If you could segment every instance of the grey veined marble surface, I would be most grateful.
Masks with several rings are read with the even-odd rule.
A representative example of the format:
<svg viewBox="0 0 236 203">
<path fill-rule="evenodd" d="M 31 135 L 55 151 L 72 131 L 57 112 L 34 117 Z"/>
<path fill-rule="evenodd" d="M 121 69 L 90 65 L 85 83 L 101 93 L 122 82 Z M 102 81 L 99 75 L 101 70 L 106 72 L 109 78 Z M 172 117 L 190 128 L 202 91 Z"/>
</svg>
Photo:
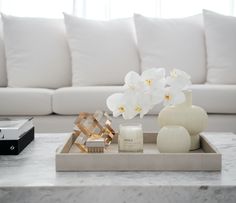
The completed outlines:
<svg viewBox="0 0 236 203">
<path fill-rule="evenodd" d="M 58 202 L 62 203 L 79 202 L 92 202 L 101 203 L 110 202 L 114 203 L 118 202 L 127 203 L 133 202 L 137 203 L 162 202 L 200 202 L 209 202 L 236 203 L 236 135 L 231 133 L 204 133 L 207 137 L 218 149 L 222 154 L 222 163 L 223 167 L 221 172 L 55 172 L 55 150 L 65 139 L 70 134 L 37 134 L 35 139 L 19 156 L 0 156 L 0 203 L 16 203 Z"/>
</svg>

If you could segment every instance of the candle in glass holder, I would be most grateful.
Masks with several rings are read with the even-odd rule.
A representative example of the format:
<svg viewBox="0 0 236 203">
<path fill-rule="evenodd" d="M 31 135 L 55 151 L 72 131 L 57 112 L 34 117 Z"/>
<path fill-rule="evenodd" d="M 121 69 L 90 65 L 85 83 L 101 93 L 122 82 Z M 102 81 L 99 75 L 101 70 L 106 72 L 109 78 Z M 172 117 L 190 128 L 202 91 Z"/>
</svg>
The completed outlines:
<svg viewBox="0 0 236 203">
<path fill-rule="evenodd" d="M 143 133 L 142 126 L 141 124 L 127 125 L 121 124 L 119 127 L 118 146 L 119 152 L 143 152 Z"/>
</svg>

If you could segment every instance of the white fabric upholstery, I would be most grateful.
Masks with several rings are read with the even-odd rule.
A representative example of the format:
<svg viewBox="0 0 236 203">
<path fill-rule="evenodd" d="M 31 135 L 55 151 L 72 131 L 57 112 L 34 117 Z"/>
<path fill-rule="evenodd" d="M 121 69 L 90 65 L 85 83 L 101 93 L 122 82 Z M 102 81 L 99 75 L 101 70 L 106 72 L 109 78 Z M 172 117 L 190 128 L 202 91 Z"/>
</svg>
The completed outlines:
<svg viewBox="0 0 236 203">
<path fill-rule="evenodd" d="M 52 114 L 54 115 L 42 116 L 34 116 L 33 123 L 35 127 L 36 133 L 68 133 L 68 136 L 73 130 L 74 124 L 75 118 L 76 120 L 77 115 L 71 116 L 58 115 Z M 208 117 L 208 126 L 206 130 L 206 131 L 221 132 L 232 132 L 236 133 L 236 118 L 235 114 L 209 114 Z M 143 128 L 144 132 L 153 132 L 157 133 L 159 129 L 159 127 L 157 123 L 157 115 L 145 115 L 143 119 L 139 119 L 139 117 L 135 117 L 135 118 L 129 121 L 124 120 L 122 117 L 114 118 L 113 117 L 112 125 L 117 132 L 119 128 L 119 124 L 124 123 L 142 123 Z"/>
<path fill-rule="evenodd" d="M 163 67 L 170 71 L 175 68 L 182 70 L 188 73 L 191 77 L 194 84 L 200 84 L 205 82 L 206 78 L 205 44 L 204 37 L 203 25 L 202 20 L 202 16 L 198 15 L 180 19 L 172 19 L 150 18 L 139 15 L 134 15 L 138 44 L 138 49 L 140 53 L 141 61 L 141 66 L 142 70 L 155 67 Z"/>
<path fill-rule="evenodd" d="M 95 72 L 92 69 L 84 75 L 78 73 L 78 78 L 87 79 L 80 84 L 87 86 L 71 87 L 64 87 L 71 84 L 71 73 L 69 61 L 69 51 L 64 34 L 64 26 L 62 21 L 37 19 L 6 17 L 10 21 L 15 21 L 8 24 L 5 32 L 11 34 L 6 36 L 6 41 L 11 44 L 7 50 L 10 68 L 8 72 L 10 77 L 9 85 L 12 86 L 42 87 L 61 88 L 56 90 L 33 88 L 0 88 L 0 116 L 17 116 L 32 115 L 36 117 L 34 121 L 37 132 L 71 132 L 73 129 L 73 123 L 75 116 L 80 112 L 93 112 L 99 109 L 108 110 L 106 106 L 106 100 L 109 95 L 118 92 L 122 92 L 122 86 L 98 86 L 104 83 L 109 84 L 123 84 L 124 75 L 131 69 L 139 72 L 137 65 L 131 66 L 123 66 L 119 63 L 126 63 L 125 59 L 130 60 L 128 52 L 132 51 L 132 57 L 136 57 L 135 46 L 133 41 L 131 50 L 126 50 L 120 55 L 119 62 L 112 61 L 110 66 L 103 72 L 99 71 Z M 168 58 L 162 57 L 163 61 L 171 63 L 156 63 L 156 51 L 153 56 L 147 52 L 147 58 L 143 58 L 148 61 L 154 61 L 153 66 L 162 66 L 181 69 L 192 75 L 192 79 L 194 83 L 201 83 L 205 81 L 204 57 L 205 53 L 202 49 L 202 40 L 201 22 L 199 25 L 199 17 L 188 19 L 162 19 L 158 20 L 158 27 L 163 29 L 159 30 L 149 25 L 155 24 L 157 19 L 144 19 L 145 25 L 141 31 L 151 35 L 144 45 L 145 50 L 154 44 L 161 47 L 160 56 L 168 55 Z M 213 131 L 231 131 L 236 132 L 236 85 L 195 84 L 191 88 L 193 92 L 193 104 L 203 107 L 209 113 L 209 125 L 208 130 Z M 151 110 L 143 119 L 136 118 L 128 121 L 124 121 L 121 117 L 114 119 L 114 127 L 118 130 L 118 125 L 123 122 L 137 122 L 143 123 L 143 127 L 145 131 L 157 132 L 158 128 L 157 121 L 157 114 L 164 107 L 160 105 Z M 106 40 L 100 41 L 101 47 L 96 46 L 87 38 L 84 42 L 83 46 L 88 45 L 86 52 L 95 50 L 97 55 L 92 55 L 88 61 L 93 65 L 97 63 L 96 57 L 103 57 L 105 51 L 107 51 L 104 57 L 109 57 L 116 53 L 116 48 L 107 50 L 102 50 L 103 44 L 108 42 Z M 7 80 L 5 66 L 4 49 L 0 27 L 0 86 L 6 86 Z M 235 82 L 235 76 L 234 72 L 225 72 L 218 75 L 221 83 Z M 164 40 L 155 41 L 157 35 L 161 35 Z M 89 29 L 85 29 L 83 34 L 86 38 Z M 226 53 L 230 58 L 236 51 L 232 51 L 232 53 Z M 166 35 L 169 25 L 172 32 Z M 186 34 L 188 29 L 192 29 L 190 34 Z M 224 20 L 228 21 L 228 17 L 223 16 Z M 190 25 L 193 19 L 196 24 Z M 86 64 L 83 67 L 86 73 Z M 219 20 L 221 23 L 221 16 L 218 16 Z M 128 58 L 123 57 L 124 52 Z M 95 30 L 93 34 L 99 34 Z M 101 69 L 105 67 L 100 64 Z M 148 25 L 146 30 L 146 20 Z M 34 33 L 29 35 L 29 31 Z M 103 58 L 98 60 L 107 60 Z M 46 26 L 44 30 L 43 24 Z M 131 46 L 128 42 L 127 46 Z M 147 67 L 151 66 L 151 62 Z"/>
<path fill-rule="evenodd" d="M 126 73 L 131 70 L 139 72 L 139 60 L 135 42 L 135 34 L 132 19 L 122 19 L 107 21 L 97 21 L 84 19 L 65 14 L 65 21 L 71 53 L 72 61 L 72 80 L 73 86 L 106 85 L 119 85 L 123 84 Z"/>
<path fill-rule="evenodd" d="M 224 114 L 225 113 L 229 113 L 231 114 L 236 113 L 236 85 L 216 85 L 207 84 L 203 85 L 194 85 L 192 86 L 193 96 L 193 104 L 197 105 L 203 108 L 209 113 L 220 113 Z"/>
<path fill-rule="evenodd" d="M 88 87 L 73 87 L 63 88 L 56 90 L 54 95 L 53 96 L 53 112 L 60 114 L 69 115 L 75 115 L 79 113 L 80 112 L 93 112 L 99 109 L 103 109 L 107 111 L 108 111 L 107 107 L 106 106 L 106 98 L 111 94 L 117 92 L 121 92 L 123 87 L 119 86 L 90 86 Z"/>
<path fill-rule="evenodd" d="M 93 112 L 98 109 L 102 109 L 108 111 L 106 104 L 106 99 L 109 95 L 113 93 L 122 91 L 122 87 L 118 86 L 109 86 L 107 87 L 73 87 L 63 88 L 56 90 L 53 96 L 53 112 L 60 114 L 67 115 L 75 115 L 82 111 Z M 192 85 L 193 97 L 193 104 L 203 107 L 208 113 L 236 113 L 236 85 L 209 85 L 205 84 L 203 85 Z M 158 114 L 163 107 L 162 105 L 158 105 L 148 113 L 150 114 Z"/>
<path fill-rule="evenodd" d="M 4 30 L 4 39 L 6 51 L 8 82 L 8 86 L 13 87 L 26 87 L 49 88 L 57 88 L 71 85 L 71 71 L 69 50 L 65 35 L 65 28 L 63 20 L 56 19 L 30 18 L 8 16 L 2 15 Z"/>
<path fill-rule="evenodd" d="M 0 115 L 4 115 L 8 116 L 11 115 L 48 115 L 48 114 L 52 113 L 51 99 L 52 99 L 53 90 L 34 88 L 0 88 Z"/>
<path fill-rule="evenodd" d="M 6 68 L 5 53 L 3 38 L 2 22 L 0 19 L 0 87 L 4 87 L 7 86 L 7 79 Z"/>
<path fill-rule="evenodd" d="M 230 16 L 226 16 L 222 15 L 209 11 L 204 10 L 203 12 L 205 27 L 206 42 L 208 67 L 207 81 L 210 83 L 219 84 L 236 84 L 236 17 Z"/>
</svg>

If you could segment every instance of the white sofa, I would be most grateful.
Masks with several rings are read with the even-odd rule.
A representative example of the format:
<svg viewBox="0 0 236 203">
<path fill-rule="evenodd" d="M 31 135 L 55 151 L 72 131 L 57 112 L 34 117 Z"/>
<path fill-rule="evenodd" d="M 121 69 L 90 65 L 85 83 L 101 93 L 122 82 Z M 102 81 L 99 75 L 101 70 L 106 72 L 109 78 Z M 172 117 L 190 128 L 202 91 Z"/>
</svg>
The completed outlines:
<svg viewBox="0 0 236 203">
<path fill-rule="evenodd" d="M 66 45 L 67 41 L 64 28 L 56 30 L 60 32 L 62 43 L 65 49 L 63 51 L 67 53 L 67 62 L 62 61 L 66 67 L 68 72 L 62 72 L 66 78 L 60 85 L 60 80 L 56 81 L 58 83 L 52 84 L 49 79 L 56 80 L 57 74 L 57 68 L 54 73 L 50 73 L 50 66 L 48 72 L 49 76 L 38 73 L 39 77 L 35 78 L 30 78 L 31 85 L 27 85 L 27 80 L 29 80 L 29 76 L 25 76 L 22 85 L 19 77 L 14 79 L 14 73 L 19 74 L 17 68 L 10 69 L 18 63 L 21 65 L 28 66 L 33 64 L 27 64 L 31 59 L 28 61 L 17 60 L 19 50 L 23 52 L 32 45 L 28 43 L 25 49 L 23 41 L 31 36 L 23 38 L 20 34 L 23 28 L 18 27 L 13 23 L 9 21 L 13 20 L 5 15 L 4 36 L 1 36 L 0 47 L 0 116 L 33 116 L 36 132 L 70 132 L 73 128 L 73 123 L 79 112 L 93 112 L 98 109 L 109 111 L 106 106 L 106 98 L 113 93 L 122 91 L 122 84 L 90 85 L 73 85 L 72 77 L 68 77 L 72 74 L 70 57 L 74 56 Z M 202 82 L 195 82 L 191 88 L 193 92 L 193 103 L 202 107 L 206 110 L 209 116 L 209 123 L 207 131 L 227 131 L 236 132 L 236 80 L 232 83 L 211 83 L 207 82 L 207 65 L 205 69 Z M 159 105 L 152 110 L 142 119 L 136 118 L 129 121 L 124 121 L 121 117 L 114 119 L 114 125 L 117 130 L 118 123 L 125 122 L 142 122 L 145 130 L 154 132 L 158 131 L 157 118 L 158 113 L 163 106 Z M 15 31 L 13 38 L 17 38 L 19 45 L 14 46 L 10 44 L 11 36 L 5 35 L 11 31 Z M 99 78 L 104 81 L 110 75 L 98 74 L 101 72 L 95 70 L 94 74 L 91 78 Z M 48 50 L 47 57 L 51 53 L 53 58 L 55 55 L 52 50 Z M 64 22 L 60 21 L 58 27 L 64 27 Z M 23 26 L 34 26 L 34 20 L 29 24 Z M 198 70 L 194 70 L 192 77 L 198 73 Z M 117 69 L 111 67 L 112 71 L 116 74 Z M 189 69 L 184 71 L 191 72 L 191 66 Z M 139 52 L 142 67 L 143 62 Z M 46 80 L 49 80 L 49 85 L 46 85 Z M 63 59 L 58 57 L 59 62 Z M 4 49 L 5 42 L 8 43 Z M 41 49 L 39 45 L 36 50 Z M 27 35 L 27 30 L 23 30 Z M 41 81 L 42 85 L 37 85 Z M 46 48 L 49 49 L 53 44 Z M 25 55 L 22 57 L 31 57 Z M 43 64 L 44 60 L 39 62 Z M 25 18 L 21 21 L 28 20 Z M 20 46 L 20 49 L 15 48 Z M 204 43 L 202 46 L 205 47 Z"/>
</svg>

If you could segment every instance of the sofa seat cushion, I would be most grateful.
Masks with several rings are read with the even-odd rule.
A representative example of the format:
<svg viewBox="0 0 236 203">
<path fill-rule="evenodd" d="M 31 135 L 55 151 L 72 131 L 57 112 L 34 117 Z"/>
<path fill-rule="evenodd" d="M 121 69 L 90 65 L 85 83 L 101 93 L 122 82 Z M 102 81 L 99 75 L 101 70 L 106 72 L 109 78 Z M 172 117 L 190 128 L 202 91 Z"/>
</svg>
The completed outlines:
<svg viewBox="0 0 236 203">
<path fill-rule="evenodd" d="M 192 90 L 192 101 L 193 105 L 196 105 L 202 107 L 207 113 L 220 114 L 232 114 L 236 113 L 236 85 L 222 85 L 202 84 L 193 84 L 190 89 Z M 160 109 L 160 106 L 158 106 L 153 109 L 152 113 L 158 113 Z"/>
<path fill-rule="evenodd" d="M 122 92 L 122 86 L 88 86 L 86 87 L 71 87 L 61 88 L 55 91 L 55 93 L 53 96 L 53 112 L 58 113 L 56 114 L 71 115 L 75 115 L 79 113 L 80 112 L 93 112 L 99 109 L 108 111 L 108 108 L 106 106 L 106 98 L 110 95 L 117 92 Z"/>
<path fill-rule="evenodd" d="M 236 113 L 236 85 L 216 85 L 206 84 L 204 85 L 194 85 L 192 86 L 193 96 L 193 104 L 200 106 L 205 109 L 208 113 L 223 113 L 221 114 L 227 113 L 231 114 Z"/>
<path fill-rule="evenodd" d="M 3 37 L 3 33 L 2 22 L 0 19 L 0 87 L 6 87 L 7 85 L 7 75 L 6 68 L 5 51 Z"/>
<path fill-rule="evenodd" d="M 0 115 L 8 115 L 6 116 L 13 115 L 47 115 L 52 113 L 52 107 L 51 103 L 52 98 L 53 90 L 46 89 L 32 88 L 0 88 Z"/>
<path fill-rule="evenodd" d="M 69 115 L 75 115 L 81 112 L 93 112 L 99 109 L 108 111 L 106 104 L 106 98 L 113 93 L 122 92 L 122 86 L 98 86 L 94 87 L 90 86 L 91 87 L 73 87 L 63 88 L 56 90 L 53 96 L 53 111 L 58 114 Z M 203 107 L 208 113 L 236 113 L 236 85 L 211 85 L 205 84 L 203 85 L 192 85 L 193 97 L 193 104 Z M 162 104 L 155 106 L 148 114 L 158 114 L 163 107 Z"/>
</svg>

